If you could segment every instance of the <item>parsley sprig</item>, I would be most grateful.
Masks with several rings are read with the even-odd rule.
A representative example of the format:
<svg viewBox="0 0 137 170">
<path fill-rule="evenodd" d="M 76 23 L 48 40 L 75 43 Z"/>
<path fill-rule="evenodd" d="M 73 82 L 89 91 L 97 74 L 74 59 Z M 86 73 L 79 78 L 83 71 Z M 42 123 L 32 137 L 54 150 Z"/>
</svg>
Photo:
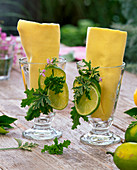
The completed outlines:
<svg viewBox="0 0 137 170">
<path fill-rule="evenodd" d="M 63 83 L 65 83 L 64 77 L 54 77 L 54 70 L 52 70 L 52 75 L 51 76 L 46 78 L 44 82 L 45 85 L 45 89 L 43 90 L 51 89 L 49 90 L 55 91 L 55 95 L 56 94 L 63 92 L 62 87 L 63 89 Z"/>
<path fill-rule="evenodd" d="M 82 62 L 84 63 L 83 68 L 84 69 L 79 69 L 79 72 L 80 76 L 76 77 L 74 81 L 75 82 L 76 82 L 80 85 L 72 88 L 74 91 L 74 101 L 75 99 L 77 103 L 78 103 L 82 95 L 85 93 L 87 98 L 90 100 L 91 100 L 90 95 L 90 93 L 92 82 L 96 82 L 95 81 L 99 84 L 99 79 L 100 75 L 98 69 L 100 67 L 97 67 L 91 68 L 91 61 L 88 62 L 83 59 Z"/>
<path fill-rule="evenodd" d="M 35 90 L 32 88 L 31 90 L 27 89 L 24 93 L 28 94 L 27 95 L 27 98 L 22 100 L 21 107 L 23 107 L 30 106 L 27 112 L 27 116 L 25 116 L 26 120 L 28 120 L 28 121 L 33 119 L 34 118 L 39 117 L 41 112 L 44 114 L 48 114 L 49 112 L 53 111 L 53 109 L 50 105 L 50 101 L 45 91 L 40 88 Z"/>
<path fill-rule="evenodd" d="M 59 155 L 63 154 L 63 149 L 64 147 L 68 148 L 68 146 L 69 146 L 71 142 L 68 140 L 64 140 L 64 142 L 62 143 L 58 143 L 58 141 L 57 136 L 54 140 L 54 144 L 50 145 L 52 146 L 44 145 L 44 149 L 41 150 L 42 153 L 46 151 L 48 151 L 49 154 L 55 154 Z"/>
<path fill-rule="evenodd" d="M 79 120 L 81 116 L 84 120 L 84 121 L 88 122 L 88 117 L 86 116 L 82 116 L 79 114 L 78 113 L 74 105 L 71 109 L 72 109 L 71 114 L 70 112 L 71 116 L 73 125 L 72 124 L 72 129 L 73 131 L 76 127 L 77 128 L 78 125 L 80 125 L 80 121 Z"/>
<path fill-rule="evenodd" d="M 100 75 L 98 70 L 99 68 L 100 67 L 96 67 L 92 68 L 91 65 L 91 61 L 88 62 L 83 59 L 82 62 L 85 64 L 81 67 L 83 67 L 83 69 L 79 69 L 79 76 L 75 78 L 73 86 L 72 90 L 73 88 L 74 92 L 74 101 L 72 102 L 76 103 L 75 102 L 79 103 L 80 99 L 83 94 L 85 94 L 88 99 L 91 100 L 90 93 L 91 87 L 93 83 L 99 84 L 97 85 L 100 87 L 99 83 L 100 79 Z M 79 126 L 80 124 L 79 120 L 81 116 L 84 120 L 84 121 L 88 121 L 88 117 L 87 116 L 83 116 L 79 115 L 75 107 L 75 106 L 71 108 L 72 110 L 70 114 L 71 114 L 71 117 L 73 121 L 71 122 L 73 123 L 72 128 L 73 129 L 77 128 L 78 124 Z M 75 82 L 78 85 L 76 86 L 75 87 Z"/>
<path fill-rule="evenodd" d="M 27 97 L 27 98 L 22 100 L 21 105 L 21 107 L 24 107 L 29 106 L 29 108 L 27 112 L 27 116 L 25 116 L 26 120 L 28 121 L 32 120 L 32 119 L 40 116 L 40 113 L 47 114 L 47 115 L 51 112 L 53 112 L 53 108 L 50 105 L 51 103 L 49 99 L 48 92 L 49 89 L 55 92 L 55 94 L 57 94 L 63 92 L 62 87 L 63 89 L 63 83 L 65 83 L 64 77 L 58 77 L 54 76 L 54 70 L 52 70 L 52 72 L 51 76 L 45 78 L 44 82 L 45 86 L 45 87 L 43 90 L 39 85 L 38 89 L 34 90 L 33 87 L 31 90 L 27 89 L 24 93 L 26 93 Z M 53 61 L 48 61 L 48 65 L 47 63 L 45 70 L 50 66 L 52 65 L 56 66 L 57 60 L 55 59 L 51 60 Z M 39 84 L 41 83 L 37 83 Z"/>
<path fill-rule="evenodd" d="M 2 148 L 0 148 L 0 150 L 7 150 L 20 149 L 30 151 L 32 151 L 32 148 L 36 147 L 39 145 L 35 143 L 31 143 L 27 142 L 23 143 L 24 142 L 20 139 L 14 138 L 17 142 L 18 143 L 18 147 Z"/>
</svg>

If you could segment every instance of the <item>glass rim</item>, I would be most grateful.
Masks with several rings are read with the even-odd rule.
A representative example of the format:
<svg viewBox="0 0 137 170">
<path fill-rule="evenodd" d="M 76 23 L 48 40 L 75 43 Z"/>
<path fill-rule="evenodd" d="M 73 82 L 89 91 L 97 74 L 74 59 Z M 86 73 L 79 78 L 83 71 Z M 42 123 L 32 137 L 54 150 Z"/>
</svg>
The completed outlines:
<svg viewBox="0 0 137 170">
<path fill-rule="evenodd" d="M 44 62 L 45 63 L 37 63 L 29 62 L 27 61 L 27 57 L 23 57 L 19 58 L 19 63 L 22 64 L 48 64 Z M 59 57 L 59 60 L 62 60 L 57 62 L 61 63 L 66 63 L 66 59 L 65 59 L 61 57 Z"/>
<path fill-rule="evenodd" d="M 102 68 L 125 68 L 126 63 L 124 62 L 123 61 L 122 65 L 115 66 L 103 67 L 98 66 L 96 67 Z M 75 63 L 78 65 L 76 66 L 83 67 L 83 65 L 80 65 L 80 62 L 82 62 L 82 60 Z M 95 68 L 95 67 L 91 67 L 94 68 Z"/>
</svg>

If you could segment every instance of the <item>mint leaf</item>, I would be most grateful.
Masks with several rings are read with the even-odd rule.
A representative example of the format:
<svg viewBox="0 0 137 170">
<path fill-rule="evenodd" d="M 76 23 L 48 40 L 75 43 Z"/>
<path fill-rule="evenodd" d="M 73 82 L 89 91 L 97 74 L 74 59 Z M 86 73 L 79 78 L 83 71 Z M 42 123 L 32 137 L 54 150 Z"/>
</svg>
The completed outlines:
<svg viewBox="0 0 137 170">
<path fill-rule="evenodd" d="M 5 115 L 1 115 L 3 116 L 0 116 L 0 132 L 1 134 L 5 134 L 9 132 L 10 131 L 8 131 L 5 129 L 12 128 L 13 128 L 10 124 L 17 120 L 16 118 L 10 117 Z"/>
<path fill-rule="evenodd" d="M 18 119 L 4 115 L 1 115 L 3 116 L 0 116 L 0 124 L 10 124 L 14 122 L 14 121 Z"/>
<path fill-rule="evenodd" d="M 5 124 L 3 125 L 5 129 L 11 129 L 15 127 L 12 127 L 12 126 L 8 124 Z"/>
<path fill-rule="evenodd" d="M 133 108 L 128 110 L 123 113 L 125 113 L 131 116 L 132 117 L 136 118 L 137 114 L 137 107 L 135 107 Z"/>
<path fill-rule="evenodd" d="M 137 121 L 132 121 L 131 124 L 129 124 L 128 128 L 130 128 L 136 125 L 137 125 Z"/>
<path fill-rule="evenodd" d="M 135 107 L 133 108 L 128 110 L 123 113 L 125 113 L 134 118 L 137 119 L 137 107 Z M 137 123 L 137 121 L 132 121 L 131 124 L 129 124 L 128 128 L 130 128 L 136 125 Z"/>
<path fill-rule="evenodd" d="M 58 145 L 58 141 L 57 137 L 53 140 L 54 142 L 55 143 L 50 146 L 46 145 L 44 145 L 44 149 L 41 150 L 42 153 L 46 151 L 48 151 L 49 154 L 55 154 L 59 155 L 63 154 L 63 149 L 64 147 L 68 148 L 68 146 L 69 146 L 71 142 L 68 140 L 64 140 L 64 142 L 59 144 Z"/>
<path fill-rule="evenodd" d="M 0 134 L 5 134 L 10 132 L 6 130 L 2 127 L 0 127 Z"/>
</svg>

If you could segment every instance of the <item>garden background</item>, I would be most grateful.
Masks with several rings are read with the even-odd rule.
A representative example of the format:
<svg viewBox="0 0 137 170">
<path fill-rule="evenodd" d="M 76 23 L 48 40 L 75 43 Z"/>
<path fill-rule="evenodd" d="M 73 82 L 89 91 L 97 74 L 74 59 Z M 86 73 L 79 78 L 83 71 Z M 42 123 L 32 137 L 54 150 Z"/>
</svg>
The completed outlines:
<svg viewBox="0 0 137 170">
<path fill-rule="evenodd" d="M 127 64 L 126 69 L 127 70 L 136 74 L 137 74 L 137 0 L 0 0 L 0 25 L 5 32 L 9 35 L 19 35 L 16 28 L 18 19 L 22 18 L 28 20 L 47 23 L 48 22 L 59 23 L 61 27 L 61 43 L 62 43 L 68 46 L 85 46 L 86 35 L 88 26 L 97 26 L 105 28 L 112 28 L 117 29 L 124 30 L 128 32 L 127 46 L 126 45 L 125 57 L 124 59 Z"/>
</svg>

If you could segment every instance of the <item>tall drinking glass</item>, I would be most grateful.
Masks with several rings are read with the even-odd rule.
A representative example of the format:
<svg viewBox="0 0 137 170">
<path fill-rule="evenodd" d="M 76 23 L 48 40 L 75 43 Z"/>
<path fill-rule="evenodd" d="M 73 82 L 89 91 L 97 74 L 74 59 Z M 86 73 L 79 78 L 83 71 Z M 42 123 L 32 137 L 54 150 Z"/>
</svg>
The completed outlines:
<svg viewBox="0 0 137 170">
<path fill-rule="evenodd" d="M 86 134 L 82 135 L 80 139 L 82 143 L 93 145 L 107 145 L 120 142 L 120 137 L 115 135 L 114 133 L 109 131 L 109 129 L 111 126 L 113 122 L 113 118 L 116 108 L 119 94 L 121 85 L 122 78 L 125 66 L 125 63 L 123 63 L 123 64 L 119 66 L 109 67 L 101 67 L 99 68 L 100 76 L 102 80 L 100 83 L 101 89 L 101 101 L 99 106 L 97 110 L 92 114 L 88 116 L 89 124 L 91 128 L 91 131 Z M 77 69 L 83 69 L 83 64 L 80 60 L 80 62 L 77 62 Z"/>
<path fill-rule="evenodd" d="M 13 43 L 11 44 L 0 44 L 0 80 L 6 80 L 10 78 L 10 74 L 12 67 L 14 55 L 14 48 L 15 44 Z"/>
<path fill-rule="evenodd" d="M 47 115 L 41 113 L 40 117 L 34 119 L 34 124 L 32 128 L 28 129 L 23 132 L 23 136 L 29 139 L 42 140 L 48 140 L 53 139 L 57 137 L 58 138 L 62 136 L 62 132 L 58 131 L 50 126 L 54 118 L 55 114 L 55 112 L 52 112 Z M 27 62 L 27 58 L 22 58 L 18 60 L 20 61 L 19 62 L 21 71 L 24 85 L 26 90 L 35 86 L 35 89 L 38 85 L 38 80 L 37 80 L 39 73 L 39 69 L 42 71 L 45 67 L 48 64 L 46 63 L 33 63 Z M 57 63 L 58 67 L 59 67 L 64 70 L 65 68 L 66 62 L 64 59 L 60 58 L 59 57 L 59 62 Z M 35 70 L 35 72 L 31 72 L 31 77 L 30 74 L 30 69 L 31 71 Z M 33 80 L 34 78 L 34 82 Z M 31 70 L 32 69 L 34 70 Z"/>
</svg>

